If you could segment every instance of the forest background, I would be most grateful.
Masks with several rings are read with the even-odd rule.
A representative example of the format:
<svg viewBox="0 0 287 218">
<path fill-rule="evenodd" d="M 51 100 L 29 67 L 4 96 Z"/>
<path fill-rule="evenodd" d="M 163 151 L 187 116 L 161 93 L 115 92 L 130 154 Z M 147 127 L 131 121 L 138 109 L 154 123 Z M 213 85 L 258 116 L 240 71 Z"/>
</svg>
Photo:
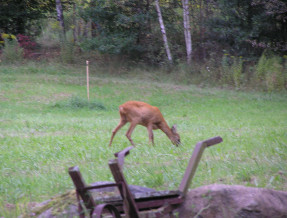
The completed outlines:
<svg viewBox="0 0 287 218">
<path fill-rule="evenodd" d="M 40 1 L 28 0 L 23 1 L 15 0 L 1 1 L 0 14 L 0 25 L 2 52 L 1 62 L 13 62 L 24 57 L 35 57 L 41 54 L 34 51 L 40 48 L 60 48 L 61 61 L 71 63 L 77 63 L 81 55 L 88 55 L 90 59 L 94 58 L 99 62 L 125 65 L 129 67 L 136 65 L 141 65 L 164 68 L 166 72 L 182 73 L 183 81 L 188 83 L 207 84 L 232 87 L 237 89 L 248 88 L 270 91 L 278 91 L 287 89 L 287 3 L 282 0 L 196 0 L 188 1 L 168 0 L 164 1 L 140 0 L 86 0 L 63 1 L 59 0 Z M 13 41 L 12 37 L 17 38 L 17 45 L 9 45 L 3 41 Z M 19 46 L 23 49 L 17 49 L 15 53 L 15 47 Z"/>
</svg>

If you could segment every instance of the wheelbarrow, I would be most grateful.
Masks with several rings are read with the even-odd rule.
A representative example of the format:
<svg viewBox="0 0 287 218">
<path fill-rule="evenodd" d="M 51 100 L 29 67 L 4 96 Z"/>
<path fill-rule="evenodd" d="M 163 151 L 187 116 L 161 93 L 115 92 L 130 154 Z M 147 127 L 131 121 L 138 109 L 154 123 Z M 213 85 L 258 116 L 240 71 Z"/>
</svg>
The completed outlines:
<svg viewBox="0 0 287 218">
<path fill-rule="evenodd" d="M 124 217 L 136 218 L 141 217 L 161 217 L 167 215 L 173 216 L 173 212 L 183 203 L 200 160 L 204 151 L 204 149 L 211 146 L 222 142 L 222 138 L 218 136 L 197 143 L 194 149 L 183 177 L 178 190 L 166 191 L 152 191 L 148 190 L 147 192 L 133 192 L 131 188 L 127 183 L 123 173 L 124 159 L 130 152 L 133 146 L 128 147 L 121 151 L 114 154 L 116 158 L 109 161 L 109 166 L 115 182 L 93 185 L 87 185 L 84 180 L 81 174 L 78 166 L 71 167 L 68 171 L 76 189 L 78 204 L 78 210 L 80 218 L 84 218 L 87 211 L 90 217 L 102 217 L 105 213 L 117 218 Z M 99 200 L 95 200 L 91 191 L 96 189 L 101 190 L 115 186 L 120 194 L 120 198 L 108 197 Z"/>
</svg>

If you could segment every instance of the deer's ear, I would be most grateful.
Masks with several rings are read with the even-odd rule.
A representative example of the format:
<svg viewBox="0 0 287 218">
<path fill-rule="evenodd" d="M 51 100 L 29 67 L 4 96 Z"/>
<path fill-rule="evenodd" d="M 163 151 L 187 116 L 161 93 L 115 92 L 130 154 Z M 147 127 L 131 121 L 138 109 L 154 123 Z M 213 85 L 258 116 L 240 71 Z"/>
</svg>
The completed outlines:
<svg viewBox="0 0 287 218">
<path fill-rule="evenodd" d="M 173 125 L 171 129 L 171 130 L 173 133 L 177 133 L 177 129 L 176 125 Z"/>
</svg>

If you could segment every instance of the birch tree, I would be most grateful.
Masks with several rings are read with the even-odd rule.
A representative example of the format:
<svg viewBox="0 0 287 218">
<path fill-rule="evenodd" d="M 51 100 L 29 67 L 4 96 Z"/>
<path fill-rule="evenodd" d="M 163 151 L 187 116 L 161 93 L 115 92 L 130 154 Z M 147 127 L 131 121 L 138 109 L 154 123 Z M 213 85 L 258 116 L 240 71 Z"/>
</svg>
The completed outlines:
<svg viewBox="0 0 287 218">
<path fill-rule="evenodd" d="M 171 54 L 168 43 L 165 27 L 164 25 L 162 16 L 159 3 L 159 0 L 155 0 L 156 11 L 157 11 L 159 22 L 162 34 L 164 44 L 167 56 L 170 63 L 172 63 L 173 62 Z"/>
<path fill-rule="evenodd" d="M 189 1 L 187 0 L 182 0 L 183 10 L 183 17 L 184 31 L 186 47 L 187 63 L 187 64 L 191 64 L 192 46 L 191 33 L 190 28 L 191 30 L 190 25 L 189 8 Z"/>
<path fill-rule="evenodd" d="M 61 40 L 65 40 L 65 28 L 64 21 L 63 10 L 61 0 L 56 0 L 56 6 L 57 16 L 57 20 L 59 21 L 61 29 Z"/>
</svg>

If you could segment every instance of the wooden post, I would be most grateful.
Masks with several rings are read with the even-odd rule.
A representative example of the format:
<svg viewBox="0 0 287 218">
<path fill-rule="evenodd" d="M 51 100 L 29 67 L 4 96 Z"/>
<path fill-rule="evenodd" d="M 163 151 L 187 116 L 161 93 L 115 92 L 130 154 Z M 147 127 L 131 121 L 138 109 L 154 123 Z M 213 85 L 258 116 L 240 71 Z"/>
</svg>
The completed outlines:
<svg viewBox="0 0 287 218">
<path fill-rule="evenodd" d="M 86 70 L 87 84 L 87 94 L 88 102 L 90 100 L 89 95 L 89 62 L 87 59 L 86 64 Z"/>
</svg>

